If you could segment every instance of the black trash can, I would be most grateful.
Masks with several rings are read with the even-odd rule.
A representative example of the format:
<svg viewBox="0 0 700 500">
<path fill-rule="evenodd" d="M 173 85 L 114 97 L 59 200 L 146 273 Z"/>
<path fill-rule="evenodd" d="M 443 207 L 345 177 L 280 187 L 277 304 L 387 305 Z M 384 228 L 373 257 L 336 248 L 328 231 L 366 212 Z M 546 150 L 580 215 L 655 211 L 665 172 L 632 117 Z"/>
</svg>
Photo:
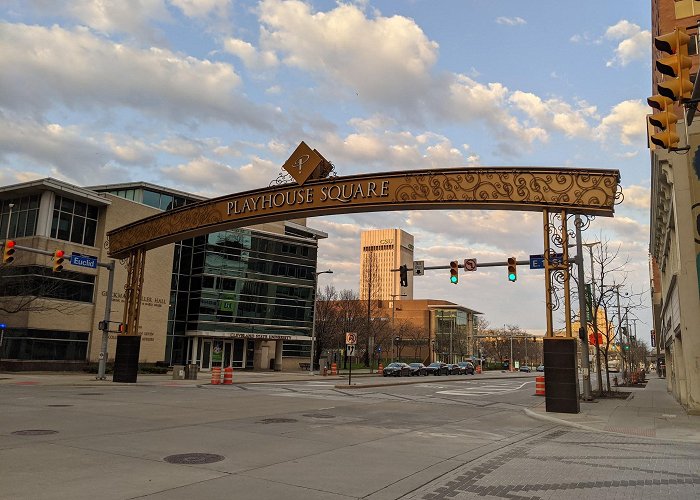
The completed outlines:
<svg viewBox="0 0 700 500">
<path fill-rule="evenodd" d="M 190 380 L 197 380 L 198 366 L 199 365 L 193 364 L 187 364 L 189 365 L 185 365 L 185 379 Z"/>
</svg>

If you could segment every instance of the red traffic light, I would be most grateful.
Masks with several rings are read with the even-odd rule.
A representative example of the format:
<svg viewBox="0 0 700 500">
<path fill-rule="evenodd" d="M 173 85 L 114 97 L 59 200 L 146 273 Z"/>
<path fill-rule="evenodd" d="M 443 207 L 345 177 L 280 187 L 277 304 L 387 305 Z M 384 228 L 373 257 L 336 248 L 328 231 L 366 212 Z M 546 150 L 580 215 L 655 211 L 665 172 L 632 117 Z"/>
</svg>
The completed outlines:
<svg viewBox="0 0 700 500">
<path fill-rule="evenodd" d="M 12 263 L 14 259 L 15 248 L 14 248 L 16 244 L 14 240 L 8 240 L 4 242 L 3 257 L 3 263 L 8 264 Z"/>
<path fill-rule="evenodd" d="M 65 252 L 62 250 L 57 250 L 54 252 L 53 265 L 53 272 L 59 272 L 63 270 L 63 265 Z"/>
</svg>

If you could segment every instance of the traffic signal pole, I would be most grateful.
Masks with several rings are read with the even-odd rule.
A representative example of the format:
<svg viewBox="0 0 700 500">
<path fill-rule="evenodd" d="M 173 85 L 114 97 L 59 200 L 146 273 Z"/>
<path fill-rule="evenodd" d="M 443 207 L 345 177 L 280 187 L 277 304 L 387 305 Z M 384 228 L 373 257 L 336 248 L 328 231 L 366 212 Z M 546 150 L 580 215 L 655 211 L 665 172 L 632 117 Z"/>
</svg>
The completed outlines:
<svg viewBox="0 0 700 500">
<path fill-rule="evenodd" d="M 97 380 L 106 380 L 106 365 L 108 353 L 108 344 L 110 320 L 112 300 L 115 264 L 114 259 L 108 263 L 104 264 L 98 262 L 97 266 L 108 268 L 109 276 L 108 274 L 107 294 L 104 315 L 104 320 L 102 326 L 102 333 L 101 346 L 99 356 L 98 371 Z"/>
</svg>

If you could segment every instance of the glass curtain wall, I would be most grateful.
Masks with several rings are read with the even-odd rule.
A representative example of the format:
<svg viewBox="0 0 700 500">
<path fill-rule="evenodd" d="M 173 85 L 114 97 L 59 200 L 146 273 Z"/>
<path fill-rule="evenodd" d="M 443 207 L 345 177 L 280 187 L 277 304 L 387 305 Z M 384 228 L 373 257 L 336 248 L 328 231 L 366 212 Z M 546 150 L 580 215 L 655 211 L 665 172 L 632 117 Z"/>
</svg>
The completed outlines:
<svg viewBox="0 0 700 500">
<path fill-rule="evenodd" d="M 168 360 L 171 364 L 185 363 L 187 355 L 185 331 L 197 331 L 204 335 L 222 333 L 288 335 L 309 337 L 311 333 L 313 309 L 313 287 L 317 248 L 314 240 L 305 241 L 280 235 L 258 232 L 247 229 L 237 229 L 212 234 L 178 243 L 175 252 L 175 267 L 172 284 L 170 318 L 168 330 Z M 308 354 L 308 348 L 304 349 L 297 339 L 283 344 L 283 355 Z"/>
<path fill-rule="evenodd" d="M 435 319 L 434 329 L 435 335 L 435 341 L 433 347 L 437 360 L 449 363 L 455 363 L 464 359 L 468 358 L 471 353 L 469 344 L 471 340 L 467 328 L 468 324 L 467 319 L 467 312 L 455 309 L 436 309 L 434 317 Z"/>
</svg>

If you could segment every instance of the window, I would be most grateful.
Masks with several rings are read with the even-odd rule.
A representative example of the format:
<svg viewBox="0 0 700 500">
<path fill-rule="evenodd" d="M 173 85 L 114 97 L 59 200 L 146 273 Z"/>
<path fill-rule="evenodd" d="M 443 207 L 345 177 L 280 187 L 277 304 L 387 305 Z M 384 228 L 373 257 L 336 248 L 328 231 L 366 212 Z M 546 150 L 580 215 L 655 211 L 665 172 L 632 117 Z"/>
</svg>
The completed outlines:
<svg viewBox="0 0 700 500">
<path fill-rule="evenodd" d="M 52 238 L 89 246 L 94 246 L 95 241 L 98 215 L 99 211 L 97 207 L 89 205 L 85 203 L 58 196 L 55 199 L 51 235 Z"/>
<path fill-rule="evenodd" d="M 65 270 L 59 273 L 54 273 L 51 268 L 40 266 L 9 266 L 3 270 L 3 276 L 0 282 L 0 296 L 7 296 L 30 297 L 34 296 L 89 303 L 93 302 L 95 276 L 77 272 Z"/>
<path fill-rule="evenodd" d="M 4 340 L 0 353 L 1 357 L 5 359 L 38 360 L 84 361 L 86 358 L 89 333 L 85 332 L 62 331 L 29 329 L 18 329 L 12 328 L 5 331 Z"/>
<path fill-rule="evenodd" d="M 8 200 L 0 200 L 0 238 L 4 239 L 7 234 L 11 238 L 15 238 L 35 235 L 39 208 L 39 195 L 30 195 L 22 197 Z M 13 207 L 9 208 L 12 203 Z M 8 222 L 9 224 L 9 233 L 8 230 Z"/>
<path fill-rule="evenodd" d="M 680 19 L 700 14 L 700 1 L 696 0 L 674 0 L 675 11 L 675 15 L 676 19 Z"/>
</svg>

